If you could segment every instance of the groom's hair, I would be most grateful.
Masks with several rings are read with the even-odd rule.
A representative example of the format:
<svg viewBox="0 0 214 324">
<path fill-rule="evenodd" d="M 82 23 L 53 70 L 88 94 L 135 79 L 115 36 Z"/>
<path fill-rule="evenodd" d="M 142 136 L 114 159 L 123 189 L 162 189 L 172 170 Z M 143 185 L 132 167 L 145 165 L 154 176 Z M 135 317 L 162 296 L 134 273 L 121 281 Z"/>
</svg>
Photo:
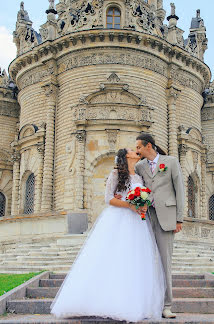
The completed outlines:
<svg viewBox="0 0 214 324">
<path fill-rule="evenodd" d="M 149 143 L 151 143 L 153 149 L 158 152 L 158 153 L 162 155 L 166 155 L 166 154 L 159 146 L 155 144 L 155 141 L 151 134 L 145 133 L 141 133 L 141 134 L 137 136 L 136 140 L 141 140 L 141 141 L 143 145 L 144 146 L 145 146 Z"/>
</svg>

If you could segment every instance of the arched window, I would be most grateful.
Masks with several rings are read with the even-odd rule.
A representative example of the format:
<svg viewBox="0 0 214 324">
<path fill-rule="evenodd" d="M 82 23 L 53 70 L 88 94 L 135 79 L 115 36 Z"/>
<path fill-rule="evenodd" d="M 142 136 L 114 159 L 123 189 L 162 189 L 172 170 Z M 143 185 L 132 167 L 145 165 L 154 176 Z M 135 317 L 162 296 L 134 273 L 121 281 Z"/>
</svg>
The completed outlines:
<svg viewBox="0 0 214 324">
<path fill-rule="evenodd" d="M 25 214 L 30 214 L 34 212 L 34 200 L 35 182 L 35 178 L 33 172 L 28 178 L 26 182 L 25 200 L 24 211 Z"/>
<path fill-rule="evenodd" d="M 6 199 L 3 193 L 0 192 L 0 217 L 4 216 L 5 215 L 6 203 Z"/>
<path fill-rule="evenodd" d="M 121 14 L 120 10 L 116 7 L 110 7 L 107 12 L 107 28 L 109 28 L 120 29 L 121 27 Z"/>
<path fill-rule="evenodd" d="M 214 195 L 212 195 L 209 200 L 209 218 L 210 220 L 214 220 Z"/>
<path fill-rule="evenodd" d="M 191 176 L 189 176 L 188 181 L 188 216 L 191 217 L 195 218 L 196 217 L 195 212 L 195 185 L 193 180 Z"/>
</svg>

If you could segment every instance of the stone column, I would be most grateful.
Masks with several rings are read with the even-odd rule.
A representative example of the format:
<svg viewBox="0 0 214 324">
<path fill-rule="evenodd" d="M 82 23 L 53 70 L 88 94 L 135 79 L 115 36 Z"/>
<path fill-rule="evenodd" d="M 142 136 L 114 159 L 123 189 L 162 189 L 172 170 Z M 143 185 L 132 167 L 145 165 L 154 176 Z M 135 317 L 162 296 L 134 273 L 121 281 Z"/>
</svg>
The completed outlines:
<svg viewBox="0 0 214 324">
<path fill-rule="evenodd" d="M 201 199 L 201 218 L 209 220 L 208 209 L 207 202 L 208 204 L 208 198 L 206 192 L 206 161 L 207 163 L 206 153 L 203 153 L 201 156 L 201 180 L 202 184 L 201 191 L 202 196 Z"/>
<path fill-rule="evenodd" d="M 39 161 L 38 165 L 38 169 L 36 177 L 35 188 L 35 212 L 39 212 L 41 210 L 42 192 L 43 173 L 44 159 L 44 144 L 38 144 L 37 147 Z"/>
<path fill-rule="evenodd" d="M 78 130 L 76 135 L 77 141 L 77 153 L 76 172 L 76 207 L 79 209 L 84 209 L 84 179 L 85 159 L 85 147 L 86 133 L 83 129 L 79 131 Z"/>
<path fill-rule="evenodd" d="M 177 135 L 177 131 L 176 112 L 176 102 L 178 95 L 178 90 L 173 87 L 171 87 L 167 89 L 167 93 L 168 111 L 168 149 L 169 155 L 171 155 L 177 157 L 178 157 L 178 152 Z"/>
<path fill-rule="evenodd" d="M 55 114 L 56 108 L 57 86 L 52 81 L 43 85 L 47 101 L 47 109 L 46 126 L 45 147 L 44 160 L 43 181 L 42 194 L 42 198 L 41 211 L 47 211 L 52 210 L 53 206 L 53 190 L 54 166 L 55 132 Z"/>
<path fill-rule="evenodd" d="M 20 185 L 20 159 L 21 157 L 19 152 L 15 151 L 14 152 L 12 156 L 13 166 L 13 175 L 12 194 L 12 202 L 11 211 L 11 215 L 16 215 L 19 213 L 19 209 Z"/>
</svg>

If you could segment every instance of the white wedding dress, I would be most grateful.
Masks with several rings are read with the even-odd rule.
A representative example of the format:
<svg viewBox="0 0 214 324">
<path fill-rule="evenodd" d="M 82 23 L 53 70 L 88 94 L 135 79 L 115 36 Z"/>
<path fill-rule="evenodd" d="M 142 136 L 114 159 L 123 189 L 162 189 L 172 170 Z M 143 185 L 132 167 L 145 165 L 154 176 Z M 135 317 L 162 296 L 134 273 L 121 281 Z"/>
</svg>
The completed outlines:
<svg viewBox="0 0 214 324">
<path fill-rule="evenodd" d="M 60 318 L 91 316 L 136 322 L 146 319 L 160 319 L 164 303 L 165 287 L 164 275 L 159 253 L 157 247 L 151 227 L 149 219 L 145 221 L 141 220 L 141 216 L 129 209 L 109 206 L 101 213 L 91 231 L 84 245 L 64 281 L 51 306 L 51 313 Z M 107 204 L 114 197 L 114 193 L 117 185 L 117 169 L 111 172 L 107 181 L 105 198 Z M 142 178 L 137 175 L 131 175 L 131 189 L 143 185 Z M 124 201 L 129 189 L 125 192 L 121 192 Z"/>
</svg>

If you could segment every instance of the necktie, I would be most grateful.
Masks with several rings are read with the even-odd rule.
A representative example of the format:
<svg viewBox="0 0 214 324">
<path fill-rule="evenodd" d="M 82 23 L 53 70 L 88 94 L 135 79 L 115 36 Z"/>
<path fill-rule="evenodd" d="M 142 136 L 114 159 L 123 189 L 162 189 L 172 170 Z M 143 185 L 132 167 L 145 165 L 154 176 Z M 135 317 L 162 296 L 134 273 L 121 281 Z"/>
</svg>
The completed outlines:
<svg viewBox="0 0 214 324">
<path fill-rule="evenodd" d="M 151 161 L 150 163 L 149 161 L 150 169 L 153 175 L 155 168 L 155 162 Z M 155 207 L 155 205 L 154 200 L 153 198 L 151 202 L 152 207 L 156 208 Z"/>
<path fill-rule="evenodd" d="M 155 162 L 151 161 L 150 163 L 149 161 L 151 171 L 153 175 L 155 168 Z"/>
</svg>

